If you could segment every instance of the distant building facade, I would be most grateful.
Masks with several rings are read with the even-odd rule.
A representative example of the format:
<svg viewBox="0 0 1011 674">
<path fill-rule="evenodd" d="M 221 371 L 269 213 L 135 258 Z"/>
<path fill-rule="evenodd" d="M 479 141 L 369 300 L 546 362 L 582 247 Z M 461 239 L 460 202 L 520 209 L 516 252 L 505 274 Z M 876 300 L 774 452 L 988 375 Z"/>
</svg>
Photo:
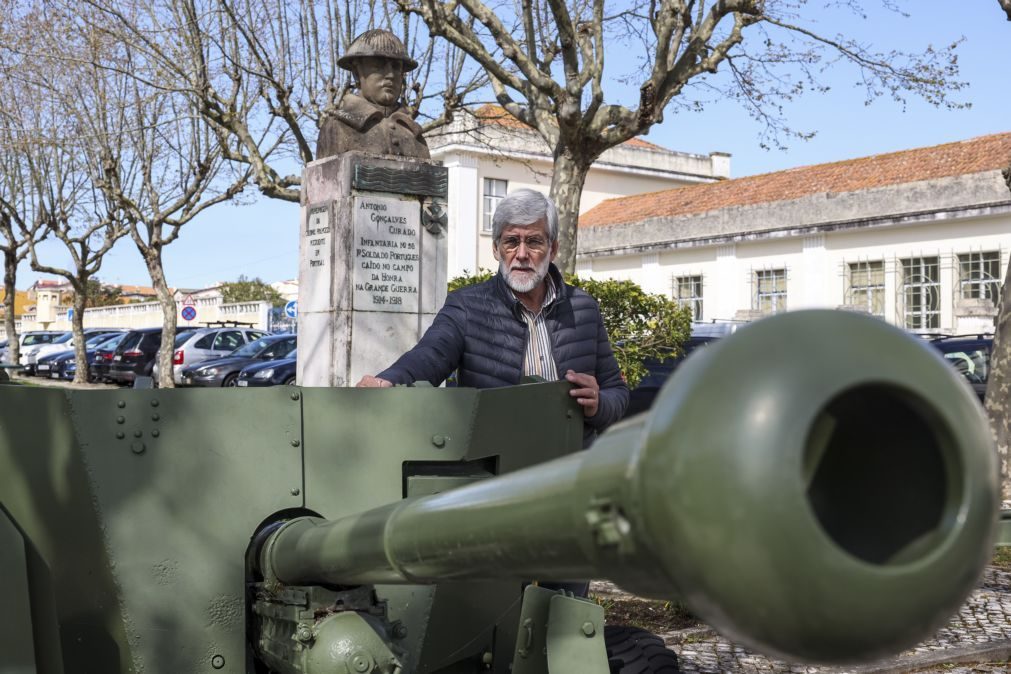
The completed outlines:
<svg viewBox="0 0 1011 674">
<path fill-rule="evenodd" d="M 532 188 L 547 194 L 551 183 L 552 159 L 548 146 L 539 135 L 497 106 L 488 105 L 453 123 L 444 132 L 427 137 L 432 157 L 448 168 L 450 237 L 448 243 L 449 277 L 483 269 L 497 269 L 490 240 L 492 216 L 497 203 L 508 193 L 519 188 Z M 730 154 L 715 152 L 707 156 L 674 152 L 637 138 L 605 152 L 590 170 L 582 193 L 581 213 L 609 198 L 727 179 L 730 174 Z"/>
<path fill-rule="evenodd" d="M 999 171 L 1011 162 L 1011 132 L 940 145 L 604 201 L 580 217 L 576 273 L 596 278 L 632 279 L 649 291 L 669 295 L 692 307 L 697 320 L 750 319 L 781 311 L 815 307 L 839 308 L 871 314 L 912 331 L 955 333 L 992 332 L 1003 275 L 1011 252 L 1011 195 Z"/>
</svg>

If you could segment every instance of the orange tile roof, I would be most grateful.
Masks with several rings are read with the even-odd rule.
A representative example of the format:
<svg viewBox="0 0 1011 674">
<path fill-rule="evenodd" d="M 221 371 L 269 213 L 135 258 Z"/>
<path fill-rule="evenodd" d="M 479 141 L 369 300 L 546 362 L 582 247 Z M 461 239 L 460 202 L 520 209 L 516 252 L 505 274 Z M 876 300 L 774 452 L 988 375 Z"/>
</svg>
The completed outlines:
<svg viewBox="0 0 1011 674">
<path fill-rule="evenodd" d="M 655 217 L 672 217 L 698 214 L 719 209 L 790 200 L 818 193 L 844 193 L 899 184 L 982 172 L 1007 167 L 1011 161 L 1011 132 L 944 144 L 817 165 L 799 167 L 782 171 L 605 200 L 579 217 L 579 227 L 587 227 L 635 222 Z"/>
<path fill-rule="evenodd" d="M 30 302 L 27 291 L 15 291 L 15 303 L 14 312 L 15 316 L 20 316 L 26 309 Z M 7 295 L 3 288 L 0 288 L 0 304 Z M 4 308 L 1 303 L 0 306 L 0 314 L 4 313 Z"/>
<path fill-rule="evenodd" d="M 122 294 L 156 295 L 156 291 L 151 287 L 132 285 L 120 285 L 116 286 Z"/>
<path fill-rule="evenodd" d="M 505 127 L 526 130 L 533 130 L 529 126 L 517 119 L 500 106 L 492 104 L 486 104 L 474 111 L 474 117 L 481 123 L 490 123 Z M 622 145 L 663 152 L 671 152 L 668 149 L 637 137 L 625 141 Z"/>
</svg>

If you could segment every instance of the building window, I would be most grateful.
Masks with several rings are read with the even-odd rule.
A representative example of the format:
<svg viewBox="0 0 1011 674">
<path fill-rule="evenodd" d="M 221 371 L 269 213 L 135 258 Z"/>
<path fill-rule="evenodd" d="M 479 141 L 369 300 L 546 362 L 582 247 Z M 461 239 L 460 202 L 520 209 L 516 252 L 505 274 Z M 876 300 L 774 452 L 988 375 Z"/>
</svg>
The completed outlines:
<svg viewBox="0 0 1011 674">
<path fill-rule="evenodd" d="M 483 219 L 483 223 L 482 227 L 484 232 L 491 233 L 493 228 L 492 222 L 494 213 L 499 203 L 506 195 L 509 181 L 491 178 L 484 178 Z"/>
<path fill-rule="evenodd" d="M 785 269 L 774 269 L 772 270 L 760 270 L 755 272 L 755 306 L 763 314 L 777 313 L 786 310 L 787 293 Z"/>
<path fill-rule="evenodd" d="M 885 290 L 883 261 L 860 262 L 849 263 L 849 289 L 846 304 L 860 308 L 873 316 L 884 316 L 884 297 Z"/>
<path fill-rule="evenodd" d="M 988 252 L 978 252 L 958 255 L 959 269 L 959 296 L 963 299 L 985 299 L 997 305 L 1000 295 L 1000 254 L 997 250 Z"/>
<path fill-rule="evenodd" d="M 903 324 L 906 329 L 937 329 L 940 325 L 939 258 L 935 257 L 920 257 L 901 260 L 903 304 Z"/>
<path fill-rule="evenodd" d="M 672 292 L 673 298 L 677 301 L 680 306 L 690 306 L 692 313 L 692 319 L 696 321 L 701 321 L 703 316 L 703 302 L 702 279 L 702 275 L 695 275 L 693 276 L 683 276 L 673 278 L 672 287 Z"/>
</svg>

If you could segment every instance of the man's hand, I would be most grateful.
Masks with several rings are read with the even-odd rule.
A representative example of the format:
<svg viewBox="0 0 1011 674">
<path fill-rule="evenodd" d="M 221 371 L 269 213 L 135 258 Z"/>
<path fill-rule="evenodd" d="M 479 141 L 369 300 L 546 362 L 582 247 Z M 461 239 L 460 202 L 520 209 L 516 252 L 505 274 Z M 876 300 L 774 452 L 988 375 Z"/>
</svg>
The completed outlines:
<svg viewBox="0 0 1011 674">
<path fill-rule="evenodd" d="M 593 375 L 582 373 L 577 373 L 572 370 L 568 370 L 565 375 L 565 379 L 575 386 L 570 392 L 570 396 L 574 397 L 579 405 L 583 408 L 584 416 L 588 418 L 592 417 L 598 412 L 599 396 L 599 386 L 596 379 Z"/>
<path fill-rule="evenodd" d="M 365 375 L 356 385 L 356 387 L 374 387 L 379 388 L 392 387 L 393 384 L 390 381 L 369 375 Z"/>
</svg>

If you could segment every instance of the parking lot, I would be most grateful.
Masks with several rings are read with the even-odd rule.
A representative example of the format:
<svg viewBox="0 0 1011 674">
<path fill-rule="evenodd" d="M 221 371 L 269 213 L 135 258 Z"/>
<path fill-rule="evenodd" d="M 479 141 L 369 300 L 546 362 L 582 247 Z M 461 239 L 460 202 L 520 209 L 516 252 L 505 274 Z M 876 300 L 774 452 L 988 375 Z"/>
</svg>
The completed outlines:
<svg viewBox="0 0 1011 674">
<path fill-rule="evenodd" d="M 295 349 L 297 338 L 294 333 L 271 334 L 246 324 L 219 321 L 211 327 L 178 327 L 172 346 L 171 369 L 160 372 L 157 359 L 162 340 L 162 327 L 127 330 L 120 328 L 86 328 L 84 332 L 84 355 L 88 381 L 131 386 L 137 378 L 151 378 L 155 386 L 170 379 L 178 386 L 222 387 L 292 385 L 295 380 Z M 35 331 L 22 334 L 19 338 L 18 374 L 24 383 L 69 382 L 78 376 L 78 351 L 74 346 L 72 332 Z M 11 357 L 7 341 L 0 343 L 0 364 Z"/>
</svg>

